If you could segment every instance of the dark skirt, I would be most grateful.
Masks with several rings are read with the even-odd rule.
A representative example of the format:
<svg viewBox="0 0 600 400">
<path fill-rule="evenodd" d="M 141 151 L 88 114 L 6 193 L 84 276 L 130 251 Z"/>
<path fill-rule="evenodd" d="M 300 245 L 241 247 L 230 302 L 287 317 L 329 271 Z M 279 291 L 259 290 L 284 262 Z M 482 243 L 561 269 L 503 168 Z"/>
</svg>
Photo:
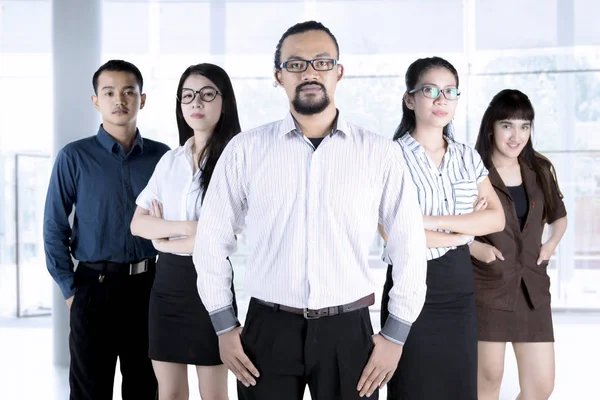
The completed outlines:
<svg viewBox="0 0 600 400">
<path fill-rule="evenodd" d="M 522 281 L 518 291 L 517 300 L 513 311 L 500 310 L 481 307 L 477 306 L 479 338 L 480 341 L 497 342 L 554 342 L 553 325 L 552 321 L 551 304 L 549 303 L 534 308 L 529 298 L 526 287 Z"/>
<path fill-rule="evenodd" d="M 473 277 L 469 251 L 467 246 L 463 246 L 450 251 L 440 258 L 428 261 L 427 270 L 427 293 L 424 308 L 412 327 L 405 344 L 398 368 L 388 385 L 388 400 L 477 400 L 477 323 L 475 301 L 473 291 Z M 382 327 L 389 314 L 387 307 L 392 281 L 392 266 L 389 265 L 382 300 Z"/>
<path fill-rule="evenodd" d="M 154 284 L 150 295 L 149 314 L 149 359 L 160 361 L 193 365 L 210 366 L 222 364 L 219 353 L 218 339 L 207 311 L 200 299 L 197 288 L 197 274 L 191 256 L 181 256 L 160 252 L 157 264 Z M 234 308 L 237 310 L 234 296 Z"/>
</svg>

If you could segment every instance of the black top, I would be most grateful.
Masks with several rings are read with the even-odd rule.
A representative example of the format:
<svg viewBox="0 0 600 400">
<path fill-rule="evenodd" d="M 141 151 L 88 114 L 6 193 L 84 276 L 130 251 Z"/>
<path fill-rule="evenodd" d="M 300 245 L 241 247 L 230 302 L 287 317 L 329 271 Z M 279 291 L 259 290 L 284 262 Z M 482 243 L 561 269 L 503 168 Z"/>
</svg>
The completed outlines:
<svg viewBox="0 0 600 400">
<path fill-rule="evenodd" d="M 517 216 L 519 223 L 520 229 L 523 230 L 523 229 L 528 211 L 528 201 L 527 194 L 522 183 L 518 186 L 507 187 L 514 204 L 516 211 Z"/>
<path fill-rule="evenodd" d="M 320 138 L 308 138 L 311 142 L 316 150 L 321 142 L 323 141 L 324 137 Z"/>
</svg>

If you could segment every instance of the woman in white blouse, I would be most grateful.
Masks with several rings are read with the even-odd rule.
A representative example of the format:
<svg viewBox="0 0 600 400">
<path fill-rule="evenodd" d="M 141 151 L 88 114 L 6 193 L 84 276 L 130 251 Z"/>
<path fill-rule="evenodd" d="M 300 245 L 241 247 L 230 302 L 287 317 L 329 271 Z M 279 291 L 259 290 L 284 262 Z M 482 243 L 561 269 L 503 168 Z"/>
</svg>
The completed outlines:
<svg viewBox="0 0 600 400">
<path fill-rule="evenodd" d="M 403 100 L 403 116 L 394 138 L 402 149 L 407 169 L 417 189 L 419 202 L 423 213 L 428 251 L 426 302 L 420 315 L 411 327 L 398 368 L 388 386 L 388 399 L 453 400 L 477 400 L 477 330 L 475 304 L 473 292 L 473 275 L 467 243 L 475 236 L 503 230 L 504 214 L 498 198 L 487 177 L 488 173 L 475 150 L 452 139 L 451 124 L 460 94 L 458 72 L 448 61 L 438 57 L 418 59 L 410 65 L 405 75 L 406 91 Z M 393 284 L 392 277 L 393 260 L 388 260 L 389 265 L 382 303 L 382 325 L 387 318 L 388 293 Z"/>
<path fill-rule="evenodd" d="M 152 240 L 159 253 L 156 276 L 151 294 L 149 312 L 149 353 L 158 381 L 160 399 L 188 399 L 187 365 L 195 365 L 199 381 L 199 388 L 202 399 L 227 399 L 227 371 L 220 358 L 217 337 L 207 312 L 198 295 L 196 271 L 191 258 L 201 204 L 217 161 L 230 139 L 241 131 L 235 97 L 230 79 L 225 71 L 216 65 L 206 63 L 189 67 L 182 75 L 177 90 L 176 113 L 180 146 L 166 153 L 159 162 L 147 186 L 138 197 L 136 210 L 131 225 L 132 234 Z"/>
</svg>

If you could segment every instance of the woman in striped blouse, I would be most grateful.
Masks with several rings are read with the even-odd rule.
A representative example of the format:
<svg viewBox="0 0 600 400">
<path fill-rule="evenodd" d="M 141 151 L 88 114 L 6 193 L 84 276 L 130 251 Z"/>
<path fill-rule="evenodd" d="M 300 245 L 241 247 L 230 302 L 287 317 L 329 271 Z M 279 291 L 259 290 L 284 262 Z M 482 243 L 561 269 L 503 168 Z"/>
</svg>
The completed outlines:
<svg viewBox="0 0 600 400">
<path fill-rule="evenodd" d="M 487 177 L 488 173 L 475 149 L 452 140 L 451 124 L 460 94 L 457 70 L 447 61 L 438 57 L 418 59 L 410 65 L 405 76 L 406 92 L 403 99 L 403 116 L 394 138 L 402 149 L 407 169 L 417 189 L 420 206 L 424 216 L 428 253 L 426 303 L 420 315 L 413 325 L 406 341 L 398 369 L 388 385 L 388 399 L 477 400 L 477 330 L 475 304 L 473 292 L 473 275 L 467 243 L 476 235 L 482 235 L 502 230 L 504 226 L 504 214 L 498 198 Z M 393 284 L 391 275 L 393 260 L 387 260 L 389 265 L 382 303 L 382 324 L 387 318 L 388 293 Z"/>
</svg>

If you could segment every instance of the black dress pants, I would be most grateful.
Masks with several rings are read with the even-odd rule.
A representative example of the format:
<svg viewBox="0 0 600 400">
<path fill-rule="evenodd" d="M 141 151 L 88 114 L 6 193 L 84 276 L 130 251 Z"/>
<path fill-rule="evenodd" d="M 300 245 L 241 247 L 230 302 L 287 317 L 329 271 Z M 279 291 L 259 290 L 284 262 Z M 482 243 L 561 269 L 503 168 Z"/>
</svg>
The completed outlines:
<svg viewBox="0 0 600 400">
<path fill-rule="evenodd" d="M 306 385 L 308 385 L 312 400 L 347 400 L 360 399 L 357 387 L 359 379 L 373 349 L 373 332 L 368 308 L 332 316 L 309 320 L 300 315 L 278 310 L 262 304 L 255 299 L 251 299 L 245 325 L 242 334 L 242 342 L 246 353 L 260 373 L 256 386 L 247 388 L 238 381 L 238 396 L 240 400 L 302 400 Z M 377 390 L 369 399 L 378 399 Z"/>
<path fill-rule="evenodd" d="M 112 400 L 116 361 L 119 357 L 122 378 L 122 400 L 155 400 L 157 396 L 157 383 L 148 354 L 148 312 L 149 296 L 153 281 L 155 268 L 153 260 L 150 269 L 146 272 L 135 275 L 107 275 L 100 281 L 98 271 L 91 269 L 81 262 L 75 273 L 75 286 L 77 290 L 70 311 L 70 327 L 69 346 L 71 358 L 69 379 L 71 400 Z"/>
</svg>

